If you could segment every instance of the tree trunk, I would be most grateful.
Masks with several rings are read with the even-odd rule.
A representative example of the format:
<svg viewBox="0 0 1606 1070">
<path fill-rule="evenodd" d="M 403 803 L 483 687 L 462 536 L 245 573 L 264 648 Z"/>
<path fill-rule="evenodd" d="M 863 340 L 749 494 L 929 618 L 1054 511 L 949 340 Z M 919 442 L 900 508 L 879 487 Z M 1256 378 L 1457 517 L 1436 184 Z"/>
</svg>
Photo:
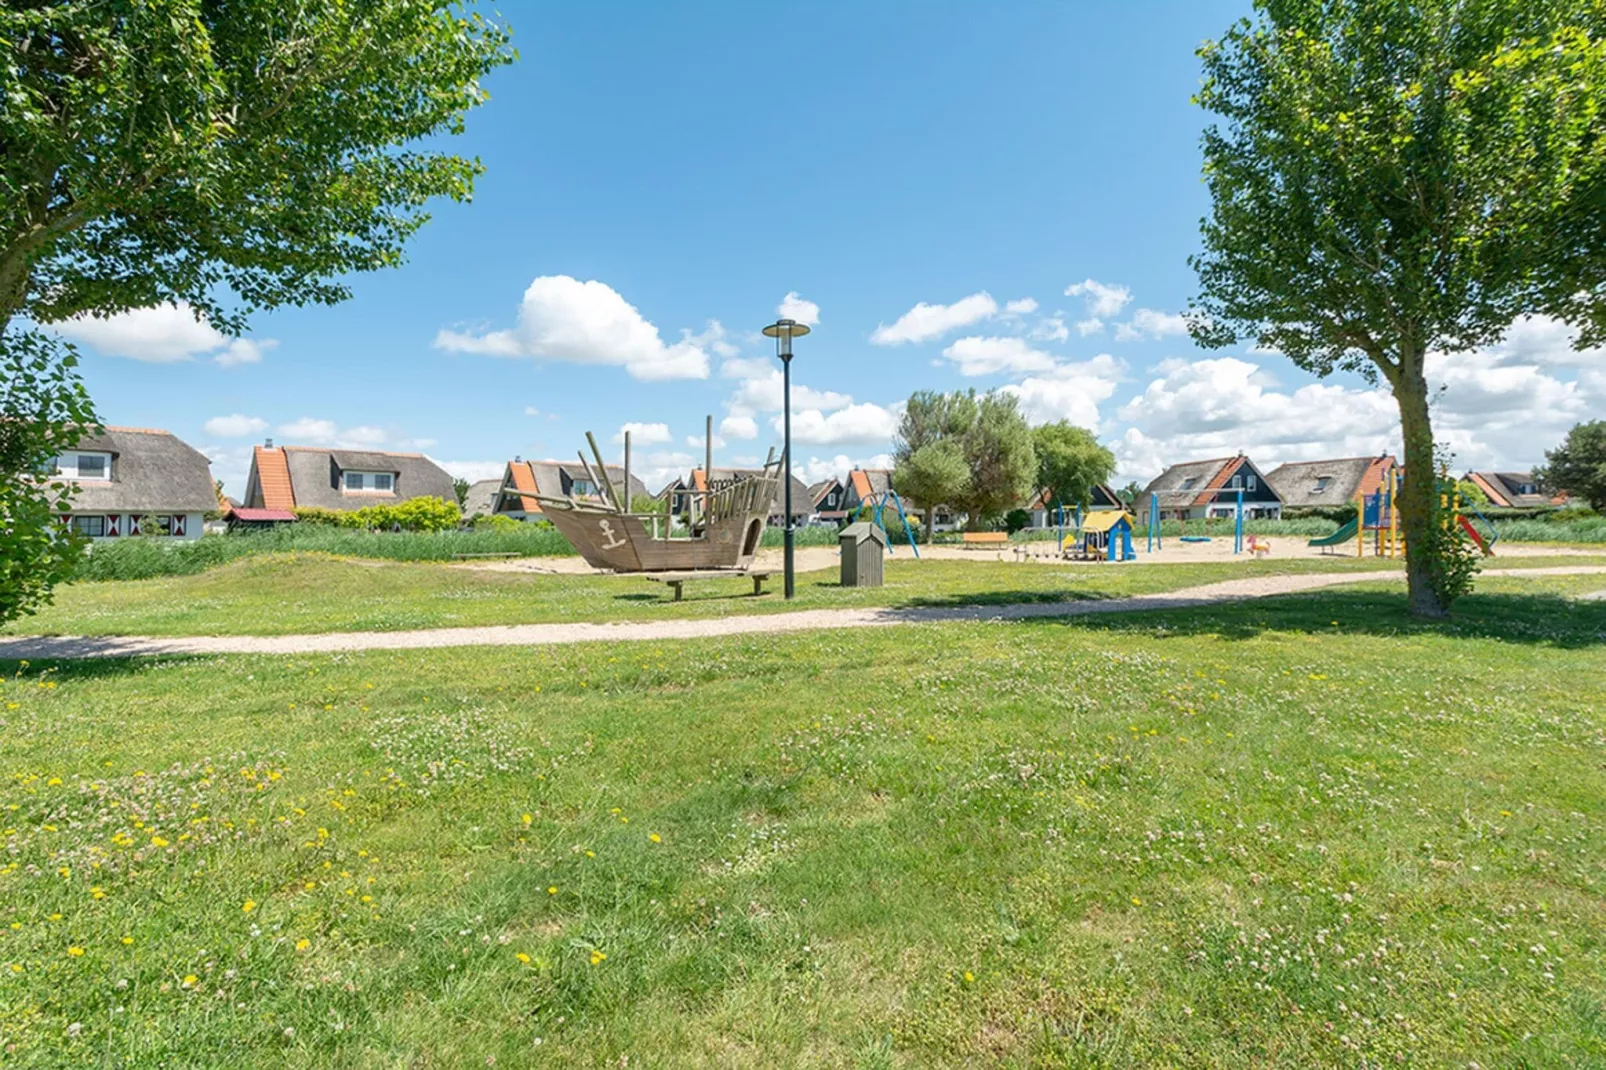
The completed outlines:
<svg viewBox="0 0 1606 1070">
<path fill-rule="evenodd" d="M 924 533 L 924 540 L 930 545 L 934 531 L 933 523 L 934 524 L 935 506 L 928 506 L 924 511 L 925 526 Z"/>
<path fill-rule="evenodd" d="M 1448 618 L 1448 607 L 1436 593 L 1432 580 L 1431 546 L 1435 543 L 1433 525 L 1440 523 L 1433 437 L 1428 404 L 1428 389 L 1420 354 L 1403 354 L 1399 373 L 1393 384 L 1393 392 L 1400 412 L 1403 443 L 1403 460 L 1406 472 L 1397 503 L 1401 528 L 1405 537 L 1409 608 L 1414 616 L 1429 619 Z"/>
</svg>

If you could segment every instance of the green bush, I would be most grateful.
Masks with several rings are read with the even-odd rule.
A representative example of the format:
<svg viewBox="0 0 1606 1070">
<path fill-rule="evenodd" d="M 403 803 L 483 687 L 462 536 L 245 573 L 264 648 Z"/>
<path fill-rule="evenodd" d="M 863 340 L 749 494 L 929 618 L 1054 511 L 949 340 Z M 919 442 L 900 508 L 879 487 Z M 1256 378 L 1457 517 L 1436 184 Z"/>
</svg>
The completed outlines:
<svg viewBox="0 0 1606 1070">
<path fill-rule="evenodd" d="M 394 505 L 378 504 L 351 511 L 335 510 L 318 507 L 304 507 L 294 510 L 299 522 L 320 526 L 374 531 L 435 532 L 449 531 L 458 527 L 463 516 L 456 503 L 432 497 L 417 497 Z"/>
</svg>

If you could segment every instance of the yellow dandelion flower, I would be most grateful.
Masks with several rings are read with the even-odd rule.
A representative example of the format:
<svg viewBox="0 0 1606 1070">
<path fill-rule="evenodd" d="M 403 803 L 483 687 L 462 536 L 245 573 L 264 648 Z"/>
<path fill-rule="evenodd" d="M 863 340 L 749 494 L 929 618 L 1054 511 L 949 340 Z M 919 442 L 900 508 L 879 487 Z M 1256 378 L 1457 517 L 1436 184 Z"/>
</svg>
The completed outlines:
<svg viewBox="0 0 1606 1070">
<path fill-rule="evenodd" d="M 304 951 L 310 948 L 310 940 L 304 938 L 297 940 L 295 947 L 297 951 Z"/>
<path fill-rule="evenodd" d="M 197 983 L 198 979 L 196 975 L 190 974 L 183 977 L 182 985 L 187 988 L 192 987 Z"/>
<path fill-rule="evenodd" d="M 522 823 L 528 828 L 533 822 L 533 816 L 529 813 L 524 813 L 522 816 Z"/>
<path fill-rule="evenodd" d="M 531 958 L 527 953 L 521 952 L 515 953 L 515 958 L 521 963 L 527 964 L 531 962 Z"/>
<path fill-rule="evenodd" d="M 654 844 L 661 843 L 661 836 L 656 833 L 651 833 L 649 836 L 649 840 Z"/>
<path fill-rule="evenodd" d="M 975 979 L 973 972 L 969 971 L 965 971 L 963 974 L 963 979 L 966 984 L 974 983 Z"/>
<path fill-rule="evenodd" d="M 1142 906 L 1142 901 L 1138 896 L 1133 896 L 1131 899 L 1131 903 L 1135 906 Z"/>
<path fill-rule="evenodd" d="M 153 836 L 150 842 L 152 847 L 163 848 L 169 846 L 169 841 L 159 836 Z"/>
<path fill-rule="evenodd" d="M 557 886 L 553 885 L 548 887 L 547 890 L 548 894 L 554 896 L 558 893 L 559 890 Z"/>
<path fill-rule="evenodd" d="M 84 948 L 77 946 L 70 946 L 67 950 L 67 954 L 71 957 L 80 957 L 84 955 Z"/>
<path fill-rule="evenodd" d="M 606 954 L 598 949 L 592 949 L 590 956 L 590 964 L 594 966 L 599 964 L 607 958 Z"/>
<path fill-rule="evenodd" d="M 132 936 L 125 935 L 121 939 L 121 943 L 125 945 L 131 945 L 135 942 Z"/>
<path fill-rule="evenodd" d="M 257 905 L 255 901 L 247 899 L 242 906 L 242 912 L 247 913 L 253 912 Z"/>
</svg>

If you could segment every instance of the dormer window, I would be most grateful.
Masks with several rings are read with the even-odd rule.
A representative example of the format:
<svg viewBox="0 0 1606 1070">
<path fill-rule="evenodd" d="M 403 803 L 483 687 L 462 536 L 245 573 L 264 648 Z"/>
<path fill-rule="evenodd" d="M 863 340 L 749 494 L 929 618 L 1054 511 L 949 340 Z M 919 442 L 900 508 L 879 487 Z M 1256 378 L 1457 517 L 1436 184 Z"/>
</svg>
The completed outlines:
<svg viewBox="0 0 1606 1070">
<path fill-rule="evenodd" d="M 1179 488 L 1182 492 L 1194 489 L 1198 482 L 1198 477 L 1188 477 L 1183 480 Z"/>
<path fill-rule="evenodd" d="M 1329 476 L 1316 476 L 1314 492 L 1319 494 L 1326 491 L 1333 481 L 1333 477 Z"/>
<path fill-rule="evenodd" d="M 59 457 L 57 468 L 60 476 L 71 479 L 110 481 L 112 464 L 111 454 L 104 452 L 72 452 Z"/>
<path fill-rule="evenodd" d="M 342 473 L 343 489 L 348 492 L 370 491 L 375 492 L 393 492 L 395 487 L 395 478 L 393 473 L 385 472 L 361 472 L 347 471 Z"/>
</svg>

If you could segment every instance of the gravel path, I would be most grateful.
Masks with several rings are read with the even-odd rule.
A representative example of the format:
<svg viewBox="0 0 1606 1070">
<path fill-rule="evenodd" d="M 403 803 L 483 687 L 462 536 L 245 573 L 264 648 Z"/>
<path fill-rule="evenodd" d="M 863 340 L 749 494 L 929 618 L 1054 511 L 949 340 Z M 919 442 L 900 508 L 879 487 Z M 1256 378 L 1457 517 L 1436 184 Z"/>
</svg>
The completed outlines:
<svg viewBox="0 0 1606 1070">
<path fill-rule="evenodd" d="M 1163 593 L 1091 601 L 927 608 L 832 609 L 655 622 L 542 624 L 387 632 L 358 632 L 268 637 L 24 637 L 0 639 L 0 659 L 57 660 L 141 656 L 242 654 L 284 655 L 365 650 L 389 650 L 471 646 L 539 646 L 587 642 L 651 641 L 944 622 L 1060 618 L 1151 610 L 1188 608 L 1310 591 L 1338 585 L 1401 578 L 1398 570 L 1262 577 L 1226 581 Z M 1487 570 L 1483 576 L 1527 577 L 1606 574 L 1603 566 L 1567 566 L 1527 569 Z"/>
</svg>

